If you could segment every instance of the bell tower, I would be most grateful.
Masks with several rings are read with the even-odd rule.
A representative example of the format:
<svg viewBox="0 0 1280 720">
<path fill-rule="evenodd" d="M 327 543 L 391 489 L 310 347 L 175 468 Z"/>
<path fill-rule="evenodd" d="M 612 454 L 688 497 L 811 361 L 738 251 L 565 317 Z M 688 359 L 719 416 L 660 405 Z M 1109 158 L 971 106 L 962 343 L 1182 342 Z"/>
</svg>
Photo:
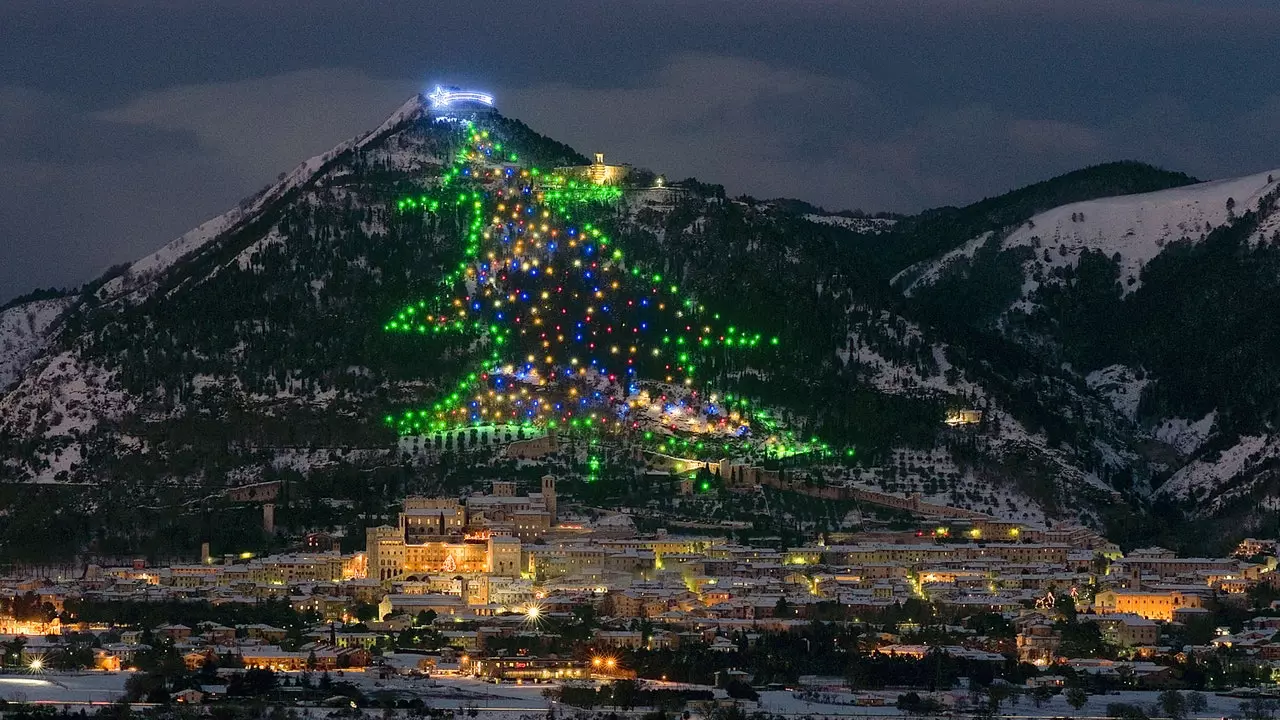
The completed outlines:
<svg viewBox="0 0 1280 720">
<path fill-rule="evenodd" d="M 547 475 L 542 478 L 541 483 L 542 493 L 546 509 L 550 516 L 550 526 L 554 527 L 556 523 L 557 510 L 556 483 L 555 477 L 551 475 Z"/>
</svg>

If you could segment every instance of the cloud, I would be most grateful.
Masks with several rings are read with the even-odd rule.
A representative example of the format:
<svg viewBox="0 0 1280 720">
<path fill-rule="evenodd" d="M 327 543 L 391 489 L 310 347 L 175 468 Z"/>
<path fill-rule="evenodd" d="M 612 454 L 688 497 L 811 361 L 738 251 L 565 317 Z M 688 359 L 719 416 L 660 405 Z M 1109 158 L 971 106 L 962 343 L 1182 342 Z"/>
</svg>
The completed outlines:
<svg viewBox="0 0 1280 720">
<path fill-rule="evenodd" d="M 1280 102 L 1261 79 L 1277 77 L 1280 5 L 1268 0 L 821 0 L 811 2 L 667 0 L 629 5 L 625 14 L 595 0 L 547 0 L 522 9 L 517 19 L 499 0 L 276 3 L 242 0 L 219 3 L 95 3 L 51 0 L 0 6 L 0 229 L 0 299 L 39 284 L 79 282 L 105 264 L 143 254 L 256 190 L 300 161 L 376 124 L 420 84 L 435 80 L 482 84 L 497 90 L 503 110 L 581 149 L 727 185 L 731 192 L 798 196 L 832 207 L 909 210 L 974 200 L 1095 162 L 1120 158 L 1143 159 L 1208 178 L 1246 174 L 1280 163 L 1272 138 L 1280 131 Z"/>
<path fill-rule="evenodd" d="M 339 142 L 378 126 L 388 113 L 420 88 L 414 81 L 373 78 L 361 72 L 340 68 L 307 70 L 239 81 L 179 86 L 144 93 L 124 105 L 97 113 L 98 118 L 113 122 L 168 131 L 190 133 L 247 182 L 262 183 L 311 156 L 327 151 Z"/>
<path fill-rule="evenodd" d="M 338 69 L 289 73 L 239 82 L 199 84 L 147 92 L 115 108 L 91 108 L 76 96 L 13 86 L 0 87 L 0 199 L 0 301 L 36 286 L 75 284 L 91 278 L 111 264 L 136 259 L 227 208 L 298 163 L 376 125 L 413 91 L 412 83 L 378 80 L 354 71 Z"/>
<path fill-rule="evenodd" d="M 620 160 L 645 165 L 676 178 L 688 175 L 726 184 L 731 193 L 804 197 L 831 207 L 904 210 L 975 199 L 993 187 L 1004 188 L 1019 180 L 1019 168 L 1069 165 L 1077 159 L 1101 157 L 1107 150 L 1105 137 L 1095 128 L 998 109 L 983 102 L 899 115 L 892 89 L 875 89 L 862 81 L 801 71 L 740 57 L 686 54 L 675 56 L 643 83 L 619 88 L 579 88 L 559 82 L 499 91 L 503 109 L 586 151 L 603 151 Z"/>
</svg>

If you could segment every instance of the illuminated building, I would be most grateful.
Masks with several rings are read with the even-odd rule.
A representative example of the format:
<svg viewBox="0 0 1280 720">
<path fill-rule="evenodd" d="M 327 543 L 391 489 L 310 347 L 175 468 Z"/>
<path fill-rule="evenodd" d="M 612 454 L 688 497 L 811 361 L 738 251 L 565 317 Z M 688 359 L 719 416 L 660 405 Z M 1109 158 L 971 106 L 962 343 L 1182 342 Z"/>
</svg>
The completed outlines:
<svg viewBox="0 0 1280 720">
<path fill-rule="evenodd" d="M 10 615 L 0 615 L 0 635 L 25 636 L 29 637 L 61 634 L 61 621 L 56 617 L 48 622 L 24 620 L 20 621 Z"/>
<path fill-rule="evenodd" d="M 476 494 L 465 499 L 412 497 L 405 499 L 397 526 L 372 527 L 366 530 L 366 576 L 384 581 L 407 576 L 421 576 L 434 573 L 480 573 L 504 576 L 519 576 L 521 541 L 541 537 L 554 527 L 557 510 L 556 480 L 550 475 L 541 478 L 541 492 L 516 495 L 514 482 L 496 481 L 490 494 Z"/>
<path fill-rule="evenodd" d="M 478 676 L 497 681 L 523 681 L 586 678 L 590 675 L 590 663 L 567 659 L 524 657 L 494 657 L 475 660 L 472 664 L 472 671 Z"/>
<path fill-rule="evenodd" d="M 958 409 L 956 410 L 948 410 L 945 417 L 945 424 L 953 427 L 957 426 L 972 425 L 981 423 L 983 415 L 982 411 L 970 409 Z"/>
<path fill-rule="evenodd" d="M 589 165 L 577 166 L 564 166 L 555 168 L 549 182 L 553 184 L 575 180 L 590 183 L 596 185 L 618 185 L 624 182 L 631 171 L 631 166 L 624 164 L 607 164 L 604 160 L 604 153 L 595 153 L 593 163 Z"/>
<path fill-rule="evenodd" d="M 520 575 L 521 543 L 517 537 L 478 534 L 450 539 L 420 539 L 414 542 L 407 542 L 403 534 L 392 526 L 379 526 L 366 530 L 369 576 L 385 581 L 397 578 L 421 578 L 433 574 L 488 574 L 513 577 Z"/>
<path fill-rule="evenodd" d="M 1098 614 L 1131 614 L 1151 620 L 1171 621 L 1176 611 L 1183 608 L 1198 608 L 1203 606 L 1203 598 L 1199 595 L 1181 592 L 1176 590 L 1164 592 L 1145 592 L 1108 590 L 1097 594 L 1093 608 Z"/>
</svg>

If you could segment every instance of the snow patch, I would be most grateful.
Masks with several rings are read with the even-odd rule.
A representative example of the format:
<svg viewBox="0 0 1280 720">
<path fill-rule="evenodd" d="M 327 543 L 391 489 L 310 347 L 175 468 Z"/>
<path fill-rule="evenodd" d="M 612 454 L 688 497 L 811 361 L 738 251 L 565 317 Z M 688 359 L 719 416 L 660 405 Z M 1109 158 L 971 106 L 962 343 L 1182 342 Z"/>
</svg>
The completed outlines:
<svg viewBox="0 0 1280 720">
<path fill-rule="evenodd" d="M 896 224 L 896 220 L 889 218 L 856 218 L 837 215 L 806 214 L 802 217 L 811 222 L 843 228 L 855 232 L 865 234 L 879 234 L 889 231 Z"/>
<path fill-rule="evenodd" d="M 1090 388 L 1106 397 L 1119 412 L 1130 420 L 1136 420 L 1141 393 L 1150 380 L 1144 377 L 1140 379 L 1134 370 L 1123 365 L 1117 364 L 1089 373 L 1085 379 Z"/>
<path fill-rule="evenodd" d="M 153 253 L 133 263 L 125 273 L 104 284 L 98 295 L 104 299 L 114 299 L 127 294 L 146 294 L 148 286 L 166 270 L 182 259 L 205 247 L 209 242 L 246 220 L 255 217 L 263 208 L 291 191 L 312 181 L 323 167 L 345 152 L 363 147 L 391 129 L 424 113 L 426 108 L 420 95 L 415 95 L 372 132 L 342 143 L 327 152 L 309 159 L 298 166 L 281 180 L 227 212 L 206 222 Z"/>
<path fill-rule="evenodd" d="M 1035 255 L 1024 264 L 1024 297 L 1034 292 L 1042 281 L 1059 268 L 1075 266 L 1084 251 L 1099 251 L 1109 258 L 1118 258 L 1122 291 L 1127 294 L 1140 287 L 1140 271 L 1169 244 L 1181 240 L 1198 241 L 1212 230 L 1227 224 L 1232 217 L 1257 208 L 1260 197 L 1276 189 L 1280 170 L 1237 178 L 1203 183 L 1148 193 L 1110 197 L 1064 205 L 1039 214 L 1009 233 L 1001 242 L 1001 249 L 1029 247 Z M 904 290 L 908 294 L 921 286 L 935 283 L 945 268 L 961 257 L 971 257 L 984 235 L 957 249 L 904 271 L 893 279 L 912 277 L 913 269 L 919 277 Z M 1280 230 L 1280 220 L 1269 223 L 1260 233 Z M 1233 209 L 1226 208 L 1230 199 Z"/>
<path fill-rule="evenodd" d="M 1194 460 L 1177 471 L 1159 490 L 1160 494 L 1171 495 L 1183 498 L 1198 492 L 1207 492 L 1212 496 L 1215 504 L 1248 490 L 1248 483 L 1242 484 L 1227 492 L 1222 491 L 1225 484 L 1239 477 L 1265 460 L 1280 455 L 1280 447 L 1276 438 L 1265 436 L 1243 436 L 1234 446 L 1220 452 L 1210 453 Z"/>
<path fill-rule="evenodd" d="M 10 385 L 18 380 L 29 363 L 37 357 L 46 347 L 50 328 L 63 311 L 76 301 L 73 296 L 28 302 L 0 312 L 0 395 Z"/>
<path fill-rule="evenodd" d="M 992 237 L 993 233 L 987 232 L 974 238 L 934 260 L 926 260 L 912 265 L 897 273 L 889 282 L 896 287 L 900 282 L 911 281 L 902 289 L 905 295 L 910 296 L 917 288 L 934 284 L 953 265 L 959 262 L 972 260 L 977 251 Z"/>
<path fill-rule="evenodd" d="M 1199 420 L 1194 421 L 1181 418 L 1168 418 L 1161 422 L 1154 430 L 1152 434 L 1158 440 L 1177 449 L 1184 455 L 1189 455 L 1195 452 L 1209 437 L 1215 424 L 1217 411 L 1209 413 Z"/>
</svg>

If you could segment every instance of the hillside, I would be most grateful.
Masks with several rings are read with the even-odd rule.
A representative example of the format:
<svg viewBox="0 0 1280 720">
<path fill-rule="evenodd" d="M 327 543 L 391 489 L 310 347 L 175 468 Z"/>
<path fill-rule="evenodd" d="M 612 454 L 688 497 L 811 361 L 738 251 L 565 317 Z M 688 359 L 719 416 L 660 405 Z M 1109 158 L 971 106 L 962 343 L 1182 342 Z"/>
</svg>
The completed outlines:
<svg viewBox="0 0 1280 720">
<path fill-rule="evenodd" d="M 1043 212 L 1018 225 L 976 236 L 960 247 L 901 272 L 894 280 L 917 309 L 934 318 L 946 316 L 946 308 L 957 303 L 982 309 L 963 320 L 948 316 L 948 325 L 964 325 L 971 332 L 1000 337 L 1060 363 L 1132 422 L 1153 465 L 1157 499 L 1170 500 L 1186 514 L 1228 517 L 1248 524 L 1271 520 L 1268 508 L 1275 494 L 1276 420 L 1275 390 L 1280 380 L 1280 362 L 1274 353 L 1280 333 L 1273 318 L 1280 286 L 1276 202 L 1280 194 L 1279 171 L 1143 194 L 1073 203 Z"/>
<path fill-rule="evenodd" d="M 617 192 L 576 191 L 539 178 L 538 170 L 586 163 L 582 154 L 500 114 L 441 119 L 415 96 L 377 128 L 299 166 L 279 182 L 149 256 L 111 272 L 71 296 L 31 301 L 0 314 L 0 438 L 0 511 L 57 512 L 58 519 L 0 529 L 0 549 L 23 553 L 38 544 L 68 552 L 187 552 L 203 537 L 256 537 L 251 513 L 225 497 L 227 487 L 280 478 L 293 484 L 277 515 L 283 527 L 329 526 L 357 538 L 363 523 L 388 511 L 399 493 L 424 487 L 460 489 L 485 478 L 556 472 L 570 495 L 602 505 L 648 502 L 633 489 L 662 455 L 761 464 L 817 487 L 833 484 L 923 495 L 941 502 L 1017 519 L 1071 518 L 1102 526 L 1145 508 L 1156 485 L 1222 439 L 1241 413 L 1164 391 L 1179 379 L 1174 358 L 1134 359 L 1135 348 L 1101 346 L 1096 328 L 1061 330 L 1070 303 L 1138 305 L 1181 272 L 1175 228 L 1218 224 L 1199 247 L 1218 248 L 1217 237 L 1249 231 L 1240 252 L 1264 252 L 1272 216 L 1248 210 L 1269 187 L 1253 178 L 1206 192 L 1185 176 L 1131 163 L 1098 166 L 976 204 L 904 218 L 828 212 L 800 201 L 726 197 L 723 187 L 687 180 L 660 189 L 641 182 Z M 563 443 L 535 463 L 517 463 L 477 440 L 476 425 L 492 426 L 488 396 L 513 402 L 531 418 L 554 404 Z M 582 333 L 527 334 L 503 304 L 590 321 L 607 313 L 612 324 L 591 332 L 647 332 L 652 323 L 685 352 Z M 608 258 L 592 256 L 599 243 L 538 244 L 542 266 L 503 250 L 505 203 L 547 213 L 526 229 L 564 240 L 580 229 L 612 243 Z M 724 495 L 715 507 L 744 514 L 765 533 L 799 522 L 757 498 L 740 507 Z M 1041 266 L 1031 226 L 1054 229 L 1054 264 Z M 1120 251 L 1114 283 L 1094 282 L 1096 257 Z M 629 303 L 652 297 L 659 310 L 596 305 L 611 286 Z M 441 318 L 474 304 L 474 318 L 434 329 L 408 316 Z M 418 446 L 396 436 L 429 410 L 433 424 Z M 563 407 L 581 401 L 584 425 L 608 418 L 618 431 L 571 426 Z M 552 266 L 587 268 L 563 283 L 549 283 L 529 270 Z M 981 423 L 953 428 L 942 422 L 948 410 L 981 409 Z M 628 383 L 609 377 L 610 350 L 628 358 Z M 570 380 L 565 363 L 554 342 L 581 343 Z M 657 409 L 637 409 L 631 432 L 616 418 L 661 396 Z M 531 363 L 498 362 L 505 342 Z M 1238 194 L 1235 212 L 1216 209 L 1221 192 Z M 1083 285 L 1103 287 L 1105 297 L 1070 295 Z M 619 272 L 620 285 L 596 281 L 595 272 Z M 1151 442 L 1178 446 L 1172 454 L 1151 453 Z M 549 367 L 529 375 L 545 347 Z M 515 416 L 531 434 L 550 429 Z M 40 493 L 7 492 L 35 483 Z M 457 401 L 478 394 L 469 411 Z"/>
</svg>

